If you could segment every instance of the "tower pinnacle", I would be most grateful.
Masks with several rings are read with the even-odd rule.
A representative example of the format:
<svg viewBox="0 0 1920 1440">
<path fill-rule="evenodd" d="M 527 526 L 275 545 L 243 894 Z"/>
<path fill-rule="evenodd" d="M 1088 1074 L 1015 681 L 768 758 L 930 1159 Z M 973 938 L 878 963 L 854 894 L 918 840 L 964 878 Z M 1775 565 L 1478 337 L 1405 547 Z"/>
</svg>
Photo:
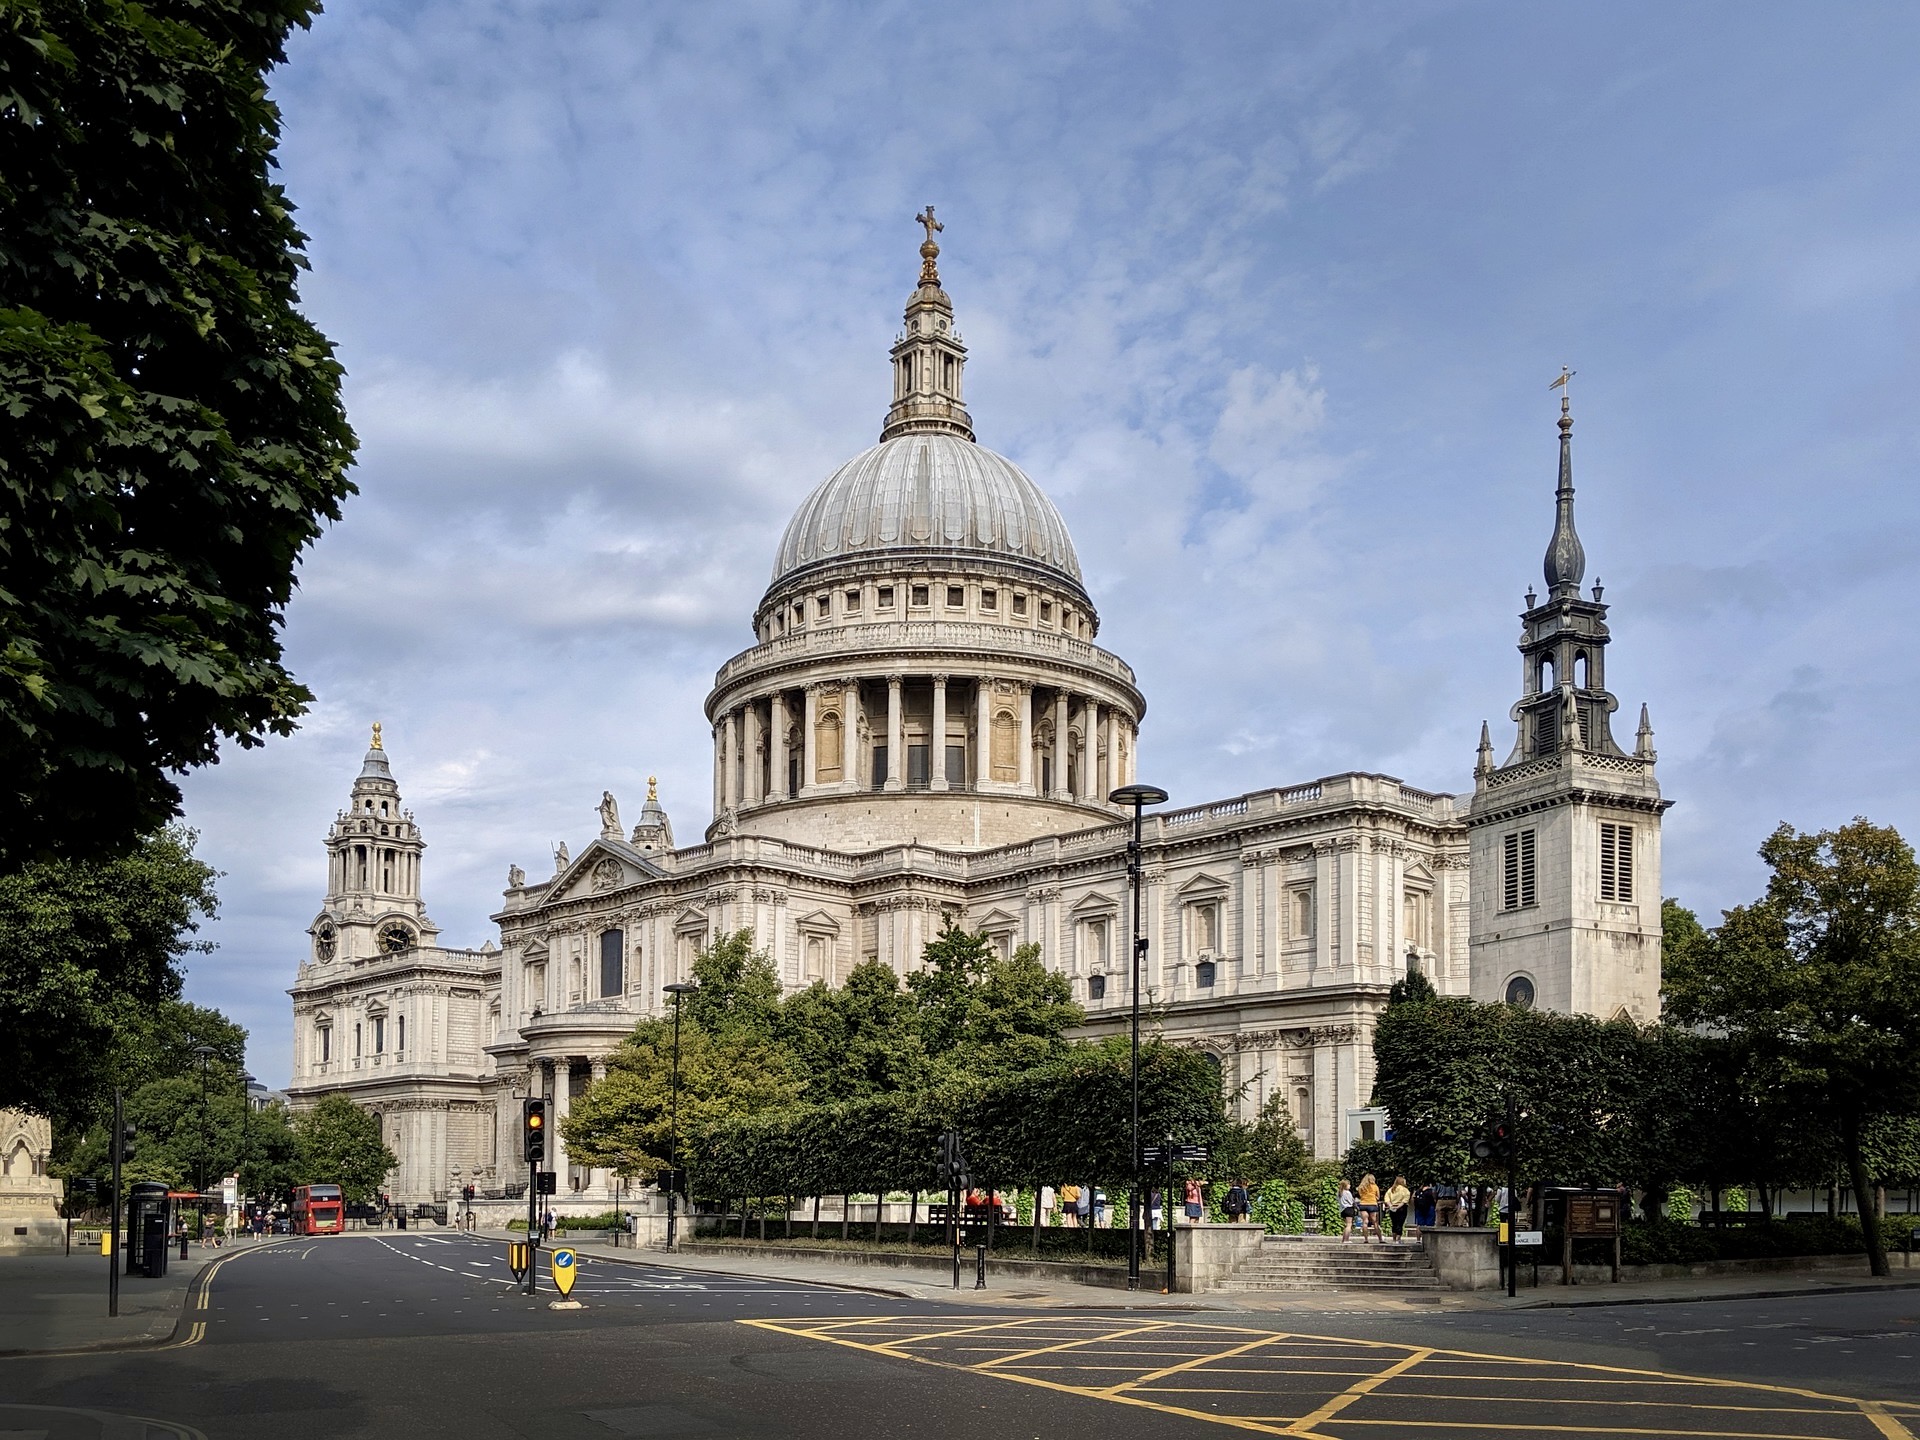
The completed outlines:
<svg viewBox="0 0 1920 1440">
<path fill-rule="evenodd" d="M 1575 372 L 1563 366 L 1561 375 L 1549 387 L 1561 389 L 1561 414 L 1558 424 L 1560 435 L 1560 459 L 1554 531 L 1544 560 L 1544 575 L 1550 596 L 1576 595 L 1584 574 L 1585 554 L 1574 525 L 1571 453 L 1570 379 Z"/>
<path fill-rule="evenodd" d="M 920 250 L 922 262 L 918 285 L 907 303 L 903 331 L 892 348 L 894 392 L 880 438 L 884 442 L 910 433 L 947 434 L 971 441 L 975 438 L 962 399 L 962 380 L 966 351 L 953 326 L 953 307 L 941 284 L 936 262 L 941 249 L 934 236 L 945 229 L 929 204 L 915 219 L 926 231 Z"/>
</svg>

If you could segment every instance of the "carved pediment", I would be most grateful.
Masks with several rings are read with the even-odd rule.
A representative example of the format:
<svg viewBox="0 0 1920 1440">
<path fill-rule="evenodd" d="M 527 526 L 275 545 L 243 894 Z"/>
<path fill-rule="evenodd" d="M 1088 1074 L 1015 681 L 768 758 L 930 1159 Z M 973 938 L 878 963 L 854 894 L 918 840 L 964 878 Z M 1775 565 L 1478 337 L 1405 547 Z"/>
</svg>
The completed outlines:
<svg viewBox="0 0 1920 1440">
<path fill-rule="evenodd" d="M 1118 904 L 1114 897 L 1102 891 L 1093 891 L 1080 899 L 1071 907 L 1069 913 L 1077 916 L 1117 912 Z"/>
<path fill-rule="evenodd" d="M 825 910 L 816 910 L 796 920 L 796 927 L 803 933 L 837 936 L 841 928 L 839 921 Z"/>
<path fill-rule="evenodd" d="M 1188 900 L 1204 898 L 1225 893 L 1229 888 L 1227 882 L 1209 873 L 1202 872 L 1181 885 L 1177 893 L 1184 899 Z"/>
<path fill-rule="evenodd" d="M 974 928 L 981 933 L 993 934 L 1009 931 L 1017 931 L 1021 925 L 1020 919 L 997 907 L 981 917 Z"/>
<path fill-rule="evenodd" d="M 540 900 L 541 904 L 591 897 L 663 877 L 665 872 L 624 840 L 604 835 L 595 839 L 556 877 Z"/>
</svg>

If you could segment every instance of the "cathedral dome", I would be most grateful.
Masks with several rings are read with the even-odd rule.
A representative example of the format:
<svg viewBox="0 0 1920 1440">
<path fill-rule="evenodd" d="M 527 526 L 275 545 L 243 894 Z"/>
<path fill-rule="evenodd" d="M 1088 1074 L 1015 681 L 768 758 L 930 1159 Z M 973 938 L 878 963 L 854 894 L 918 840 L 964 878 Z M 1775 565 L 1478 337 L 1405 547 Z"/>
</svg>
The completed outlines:
<svg viewBox="0 0 1920 1440">
<path fill-rule="evenodd" d="M 1002 559 L 1050 569 L 1079 586 L 1082 576 L 1065 521 L 1037 485 L 1010 461 L 968 439 L 945 433 L 906 433 L 877 444 L 843 464 L 804 501 L 789 524 L 776 555 L 773 584 L 819 564 L 899 552 Z"/>
</svg>

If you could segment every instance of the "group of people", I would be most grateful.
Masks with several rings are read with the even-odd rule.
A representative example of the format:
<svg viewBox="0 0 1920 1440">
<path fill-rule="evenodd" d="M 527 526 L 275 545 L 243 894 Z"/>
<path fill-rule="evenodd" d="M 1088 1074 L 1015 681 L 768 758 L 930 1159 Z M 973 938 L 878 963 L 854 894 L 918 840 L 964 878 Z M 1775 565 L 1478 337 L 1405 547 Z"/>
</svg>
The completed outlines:
<svg viewBox="0 0 1920 1440">
<path fill-rule="evenodd" d="M 1100 1227 L 1107 1224 L 1108 1198 L 1104 1189 L 1091 1185 L 1066 1184 L 1057 1188 L 1043 1187 L 1039 1193 L 1042 1224 L 1049 1224 L 1055 1212 L 1068 1228 Z M 1203 1182 L 1189 1178 L 1178 1191 L 1181 1213 L 1188 1224 L 1202 1224 L 1207 1211 Z M 1237 1180 L 1229 1189 L 1223 1208 L 1230 1220 L 1245 1218 L 1251 1207 L 1247 1187 Z M 1165 1223 L 1161 1190 L 1150 1189 L 1147 1196 L 1149 1228 L 1158 1228 Z M 1124 1217 L 1116 1217 L 1115 1223 L 1124 1224 Z"/>
<path fill-rule="evenodd" d="M 1376 1242 L 1386 1243 L 1386 1233 L 1390 1228 L 1392 1243 L 1404 1243 L 1410 1222 L 1416 1236 L 1420 1230 L 1436 1227 L 1441 1200 L 1440 1188 L 1428 1182 L 1415 1191 L 1409 1189 L 1405 1176 L 1396 1174 L 1384 1194 L 1372 1172 L 1363 1175 L 1357 1187 L 1343 1178 L 1338 1196 L 1342 1242 L 1349 1242 L 1357 1225 L 1363 1244 L 1370 1234 Z"/>
</svg>

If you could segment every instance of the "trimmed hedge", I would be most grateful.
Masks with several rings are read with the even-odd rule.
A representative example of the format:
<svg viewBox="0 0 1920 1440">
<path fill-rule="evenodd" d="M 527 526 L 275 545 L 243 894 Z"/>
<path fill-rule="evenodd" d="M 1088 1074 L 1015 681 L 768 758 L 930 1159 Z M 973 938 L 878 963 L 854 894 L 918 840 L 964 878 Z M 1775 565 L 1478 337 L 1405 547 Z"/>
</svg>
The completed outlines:
<svg viewBox="0 0 1920 1440">
<path fill-rule="evenodd" d="M 687 1149 L 690 1186 L 701 1199 L 873 1192 L 880 1190 L 941 1191 L 947 1184 L 938 1167 L 940 1134 L 949 1128 L 959 1131 L 974 1183 L 1008 1192 L 1068 1180 L 1105 1186 L 1116 1205 L 1125 1204 L 1117 1185 L 1130 1177 L 1130 1066 L 1123 1046 L 1086 1046 L 1037 1069 L 921 1093 L 895 1093 L 836 1105 L 808 1106 L 704 1127 L 690 1137 Z M 1141 1050 L 1141 1131 L 1146 1143 L 1170 1134 L 1183 1143 L 1212 1144 L 1226 1122 L 1218 1076 L 1200 1053 L 1151 1042 Z"/>
</svg>

